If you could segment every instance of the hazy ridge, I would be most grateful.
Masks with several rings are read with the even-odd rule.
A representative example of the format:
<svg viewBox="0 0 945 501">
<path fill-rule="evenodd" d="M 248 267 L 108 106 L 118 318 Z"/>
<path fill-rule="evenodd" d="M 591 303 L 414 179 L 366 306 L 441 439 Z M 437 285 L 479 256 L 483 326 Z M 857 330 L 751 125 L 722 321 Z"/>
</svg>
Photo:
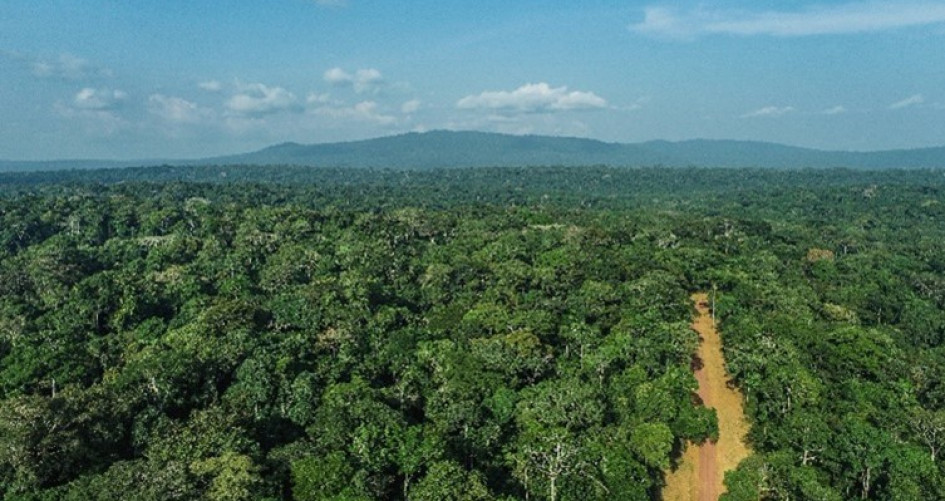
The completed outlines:
<svg viewBox="0 0 945 501">
<path fill-rule="evenodd" d="M 453 167 L 561 166 L 607 165 L 612 166 L 724 167 L 793 168 L 822 168 L 841 167 L 863 169 L 909 168 L 945 168 L 945 147 L 863 152 L 825 151 L 764 142 L 723 140 L 652 141 L 640 143 L 609 143 L 591 139 L 529 135 L 525 136 L 482 132 L 431 131 L 423 133 L 409 133 L 359 141 L 313 144 L 284 143 L 248 153 L 197 159 L 173 160 L 127 160 L 0 161 L 0 172 L 127 167 L 164 164 L 173 165 L 231 165 L 240 164 L 367 168 L 399 168 L 422 169 Z"/>
</svg>

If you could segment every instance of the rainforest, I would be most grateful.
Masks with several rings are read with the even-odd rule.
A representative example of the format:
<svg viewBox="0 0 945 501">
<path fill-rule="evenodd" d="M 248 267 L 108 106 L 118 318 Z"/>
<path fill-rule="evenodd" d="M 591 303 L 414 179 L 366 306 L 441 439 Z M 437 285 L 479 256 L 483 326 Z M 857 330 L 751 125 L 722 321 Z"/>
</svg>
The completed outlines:
<svg viewBox="0 0 945 501">
<path fill-rule="evenodd" d="M 98 499 L 494 500 L 661 499 L 668 477 L 679 468 L 685 448 L 719 441 L 721 411 L 703 403 L 693 369 L 701 335 L 689 327 L 698 313 L 690 295 L 702 292 L 717 323 L 730 387 L 743 395 L 747 456 L 724 474 L 723 500 L 796 499 L 945 499 L 945 248 L 945 177 L 940 169 L 888 171 L 566 167 L 437 169 L 427 171 L 238 166 L 166 167 L 0 174 L 0 498 L 21 500 Z"/>
</svg>

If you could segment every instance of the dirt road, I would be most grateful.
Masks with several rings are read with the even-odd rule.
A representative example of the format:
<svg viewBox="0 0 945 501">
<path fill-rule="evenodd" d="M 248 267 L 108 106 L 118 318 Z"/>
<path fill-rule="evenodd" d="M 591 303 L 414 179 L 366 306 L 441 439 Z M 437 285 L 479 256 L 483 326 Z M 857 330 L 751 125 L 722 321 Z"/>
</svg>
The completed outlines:
<svg viewBox="0 0 945 501">
<path fill-rule="evenodd" d="M 691 296 L 698 313 L 691 326 L 699 335 L 701 340 L 697 355 L 703 364 L 693 372 L 699 384 L 698 394 L 705 405 L 716 409 L 719 427 L 719 439 L 717 443 L 707 442 L 701 445 L 688 444 L 676 470 L 666 474 L 667 484 L 662 493 L 665 501 L 715 501 L 724 491 L 723 480 L 725 472 L 734 469 L 749 453 L 744 438 L 748 430 L 748 424 L 744 416 L 744 401 L 740 392 L 727 386 L 728 376 L 724 368 L 721 340 L 710 311 L 707 293 L 698 293 Z"/>
</svg>

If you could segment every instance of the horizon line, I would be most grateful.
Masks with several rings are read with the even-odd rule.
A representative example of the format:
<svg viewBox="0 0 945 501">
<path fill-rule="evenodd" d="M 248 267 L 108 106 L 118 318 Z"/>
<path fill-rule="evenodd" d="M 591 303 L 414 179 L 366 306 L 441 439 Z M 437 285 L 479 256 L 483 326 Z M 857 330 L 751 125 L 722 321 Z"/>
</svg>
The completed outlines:
<svg viewBox="0 0 945 501">
<path fill-rule="evenodd" d="M 227 153 L 198 157 L 154 158 L 57 158 L 28 160 L 0 158 L 1 163 L 44 163 L 67 162 L 110 162 L 114 163 L 137 162 L 153 163 L 184 162 L 192 162 L 251 154 L 272 148 L 287 145 L 313 146 L 360 143 L 413 135 L 423 135 L 437 133 L 467 133 L 496 136 L 586 140 L 611 145 L 631 146 L 652 143 L 662 143 L 679 144 L 693 142 L 720 142 L 760 144 L 787 147 L 816 152 L 861 154 L 915 151 L 919 150 L 945 148 L 945 144 L 930 146 L 922 146 L 866 150 L 842 149 L 828 149 L 764 140 L 727 138 L 723 139 L 699 137 L 675 140 L 667 139 L 653 139 L 631 142 L 611 141 L 585 136 L 524 133 L 520 134 L 469 129 L 432 129 L 421 131 L 409 131 L 358 139 L 305 143 L 294 141 L 286 141 L 272 144 L 247 151 L 235 153 Z"/>
</svg>

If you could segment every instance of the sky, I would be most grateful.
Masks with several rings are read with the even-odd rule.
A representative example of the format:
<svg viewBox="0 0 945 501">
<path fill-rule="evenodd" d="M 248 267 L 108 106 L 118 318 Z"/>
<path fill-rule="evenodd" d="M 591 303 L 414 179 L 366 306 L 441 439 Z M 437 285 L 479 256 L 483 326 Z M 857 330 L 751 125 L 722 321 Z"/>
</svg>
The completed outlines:
<svg viewBox="0 0 945 501">
<path fill-rule="evenodd" d="M 814 1 L 726 0 L 714 2 L 585 0 L 581 1 L 327 0 L 206 1 L 4 0 L 0 5 L 0 158 L 21 160 L 197 158 L 250 151 L 281 142 L 324 143 L 439 129 L 587 137 L 612 142 L 706 138 L 767 141 L 821 149 L 875 150 L 945 145 L 945 1 Z"/>
</svg>

